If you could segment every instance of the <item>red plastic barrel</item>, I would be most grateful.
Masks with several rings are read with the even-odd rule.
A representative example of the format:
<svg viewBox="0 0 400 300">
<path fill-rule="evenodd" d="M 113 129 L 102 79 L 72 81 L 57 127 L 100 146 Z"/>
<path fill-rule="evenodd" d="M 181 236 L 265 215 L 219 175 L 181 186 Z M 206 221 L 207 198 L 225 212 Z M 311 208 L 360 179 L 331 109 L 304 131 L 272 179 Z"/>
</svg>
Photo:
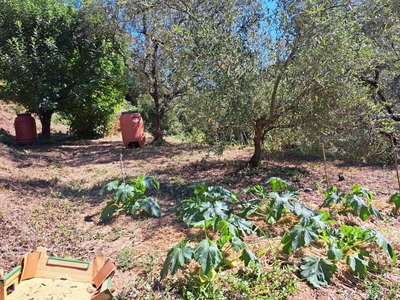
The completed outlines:
<svg viewBox="0 0 400 300">
<path fill-rule="evenodd" d="M 32 117 L 30 113 L 25 113 L 21 114 L 18 114 L 18 115 L 14 122 L 14 125 L 16 133 L 16 141 L 19 146 L 22 146 L 31 145 L 36 141 L 37 137 L 36 123 L 34 118 Z"/>
<path fill-rule="evenodd" d="M 126 148 L 130 148 L 143 147 L 145 143 L 145 138 L 144 125 L 143 120 L 139 112 L 135 111 L 129 111 L 127 112 L 123 112 L 120 117 L 120 124 L 123 142 Z"/>
</svg>

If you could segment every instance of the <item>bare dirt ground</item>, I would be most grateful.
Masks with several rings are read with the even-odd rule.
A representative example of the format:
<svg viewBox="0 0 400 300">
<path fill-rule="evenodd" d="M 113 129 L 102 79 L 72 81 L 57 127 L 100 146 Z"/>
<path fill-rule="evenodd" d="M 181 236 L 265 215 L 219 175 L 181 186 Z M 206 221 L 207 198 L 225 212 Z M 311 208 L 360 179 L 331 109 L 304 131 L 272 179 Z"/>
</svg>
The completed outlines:
<svg viewBox="0 0 400 300">
<path fill-rule="evenodd" d="M 148 292 L 166 298 L 174 299 L 173 291 L 169 296 L 163 295 L 164 283 L 154 284 L 169 249 L 192 232 L 183 224 L 174 222 L 174 215 L 171 210 L 187 191 L 187 185 L 204 180 L 210 185 L 220 185 L 234 192 L 255 184 L 264 184 L 267 179 L 274 176 L 293 182 L 300 190 L 300 200 L 312 208 L 317 209 L 324 199 L 323 192 L 326 186 L 323 158 L 306 158 L 281 153 L 267 154 L 260 167 L 251 169 L 246 163 L 251 155 L 251 149 L 229 149 L 221 156 L 215 155 L 204 147 L 183 144 L 170 140 L 170 145 L 156 148 L 148 144 L 142 149 L 124 149 L 119 133 L 101 140 L 76 141 L 66 138 L 64 126 L 55 124 L 53 128 L 59 139 L 50 144 L 19 147 L 15 144 L 13 123 L 15 116 L 10 106 L 0 102 L 0 137 L 4 143 L 0 143 L 0 266 L 7 273 L 15 267 L 20 256 L 40 246 L 47 247 L 49 255 L 87 260 L 91 260 L 95 253 L 101 253 L 115 259 L 122 249 L 130 248 L 135 258 L 130 270 L 117 270 L 113 280 L 116 295 L 122 295 L 129 288 L 138 292 L 130 292 L 131 298 L 154 299 L 143 296 Z M 400 253 L 400 218 L 389 217 L 393 206 L 387 203 L 388 198 L 398 189 L 396 173 L 394 167 L 377 164 L 348 163 L 328 158 L 327 172 L 330 185 L 336 185 L 340 191 L 350 192 L 353 183 L 367 188 L 375 193 L 373 203 L 385 217 L 385 222 L 370 217 L 366 222 L 350 217 L 346 222 L 376 229 L 383 233 L 395 248 L 396 253 Z M 140 214 L 133 216 L 119 215 L 106 224 L 99 223 L 99 214 L 107 199 L 100 199 L 99 192 L 103 184 L 120 177 L 122 169 L 127 178 L 135 178 L 143 173 L 155 177 L 161 184 L 161 191 L 156 197 L 162 208 L 162 217 L 157 219 Z M 290 299 L 368 299 L 362 285 L 350 272 L 344 270 L 336 275 L 331 286 L 318 290 L 310 288 L 305 282 L 299 282 L 300 290 Z M 396 266 L 387 265 L 387 270 L 378 270 L 388 282 L 400 282 L 399 262 Z M 280 237 L 288 228 L 284 223 L 269 229 L 273 237 Z M 259 251 L 267 243 L 257 238 L 251 242 L 253 247 Z M 265 255 L 259 259 L 265 265 L 272 258 Z M 346 180 L 338 181 L 338 174 L 343 174 Z M 313 191 L 305 192 L 306 187 Z M 280 252 L 279 257 L 286 257 Z"/>
</svg>

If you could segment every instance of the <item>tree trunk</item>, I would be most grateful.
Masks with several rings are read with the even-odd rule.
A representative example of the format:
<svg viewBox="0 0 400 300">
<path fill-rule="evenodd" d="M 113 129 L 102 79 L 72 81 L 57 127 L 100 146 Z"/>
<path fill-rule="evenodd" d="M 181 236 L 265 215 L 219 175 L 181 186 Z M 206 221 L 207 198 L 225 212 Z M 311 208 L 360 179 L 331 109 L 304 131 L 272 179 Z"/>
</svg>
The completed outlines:
<svg viewBox="0 0 400 300">
<path fill-rule="evenodd" d="M 51 128 L 51 118 L 54 111 L 52 110 L 47 110 L 45 111 L 41 111 L 39 116 L 42 127 L 42 136 L 44 140 L 50 140 L 51 136 L 50 132 Z"/>
<path fill-rule="evenodd" d="M 254 133 L 254 139 L 253 137 L 254 145 L 254 152 L 249 162 L 251 166 L 255 167 L 258 166 L 261 160 L 262 148 L 262 141 L 264 133 L 264 130 L 270 130 L 272 129 L 271 125 L 274 124 L 274 123 L 276 119 L 271 119 L 262 118 L 255 120 L 251 120 Z M 271 126 L 267 128 L 266 129 L 267 126 Z"/>
<path fill-rule="evenodd" d="M 262 146 L 262 140 L 263 130 L 264 126 L 259 126 L 255 125 L 257 126 L 253 126 L 254 130 L 254 139 L 253 137 L 254 145 L 254 152 L 249 162 L 251 166 L 256 167 L 258 166 L 261 160 Z"/>
<path fill-rule="evenodd" d="M 154 131 L 153 129 L 154 135 L 153 133 L 154 138 L 153 143 L 157 145 L 165 143 L 163 138 L 164 136 L 163 127 L 163 121 L 165 114 L 165 110 L 164 108 L 160 108 L 157 113 L 156 117 Z"/>
</svg>

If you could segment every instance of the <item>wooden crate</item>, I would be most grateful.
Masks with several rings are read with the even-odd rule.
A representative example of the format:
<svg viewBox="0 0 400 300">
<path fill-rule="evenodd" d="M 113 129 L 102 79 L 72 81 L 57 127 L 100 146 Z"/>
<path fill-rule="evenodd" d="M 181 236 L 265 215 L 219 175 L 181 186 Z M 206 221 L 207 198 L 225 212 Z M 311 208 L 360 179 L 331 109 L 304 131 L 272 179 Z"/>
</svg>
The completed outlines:
<svg viewBox="0 0 400 300">
<path fill-rule="evenodd" d="M 104 255 L 96 255 L 95 259 L 91 262 L 69 259 L 65 259 L 47 256 L 46 252 L 46 248 L 40 247 L 37 250 L 27 254 L 20 259 L 19 265 L 10 272 L 4 276 L 0 276 L 0 300 L 24 299 L 45 299 L 48 292 L 48 299 L 58 299 L 103 300 L 107 300 L 112 299 L 111 279 L 116 269 L 114 262 L 110 259 L 106 259 Z M 74 296 L 77 292 L 79 297 Z"/>
</svg>

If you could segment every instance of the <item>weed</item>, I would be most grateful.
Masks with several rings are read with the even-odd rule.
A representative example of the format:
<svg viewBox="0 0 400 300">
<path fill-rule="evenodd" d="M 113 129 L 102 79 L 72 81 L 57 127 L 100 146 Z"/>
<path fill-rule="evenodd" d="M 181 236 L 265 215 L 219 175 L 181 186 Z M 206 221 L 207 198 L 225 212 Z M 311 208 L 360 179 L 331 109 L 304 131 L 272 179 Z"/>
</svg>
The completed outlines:
<svg viewBox="0 0 400 300">
<path fill-rule="evenodd" d="M 298 290 L 297 284 L 300 280 L 294 275 L 298 270 L 299 268 L 284 264 L 281 260 L 276 260 L 273 264 L 267 267 L 267 270 L 257 277 L 254 273 L 246 269 L 242 272 L 239 272 L 235 274 L 229 274 L 227 278 L 230 288 L 226 293 L 227 299 L 233 298 L 236 295 L 241 295 L 242 299 L 287 299 L 288 296 L 291 295 Z"/>
<path fill-rule="evenodd" d="M 361 282 L 368 296 L 368 299 L 398 299 L 399 283 L 395 282 L 388 282 L 381 274 L 377 279 L 373 280 L 367 277 Z"/>
<path fill-rule="evenodd" d="M 104 239 L 105 235 L 105 234 L 100 232 L 96 232 L 93 236 L 92 239 L 97 240 L 99 240 Z"/>
<path fill-rule="evenodd" d="M 150 281 L 139 277 L 135 281 L 127 284 L 123 287 L 117 298 L 119 300 L 130 300 L 134 299 L 143 300 L 167 300 L 172 299 L 170 296 L 170 292 L 169 287 L 162 291 L 154 291 Z"/>
<path fill-rule="evenodd" d="M 134 252 L 132 249 L 128 248 L 123 248 L 118 254 L 116 259 L 116 263 L 115 263 L 118 268 L 125 271 L 126 270 L 132 269 L 135 265 L 135 259 Z"/>
<path fill-rule="evenodd" d="M 121 237 L 127 234 L 127 232 L 121 228 L 119 227 L 113 227 L 112 229 L 112 233 L 107 240 L 110 241 L 115 241 L 119 239 Z"/>
</svg>

